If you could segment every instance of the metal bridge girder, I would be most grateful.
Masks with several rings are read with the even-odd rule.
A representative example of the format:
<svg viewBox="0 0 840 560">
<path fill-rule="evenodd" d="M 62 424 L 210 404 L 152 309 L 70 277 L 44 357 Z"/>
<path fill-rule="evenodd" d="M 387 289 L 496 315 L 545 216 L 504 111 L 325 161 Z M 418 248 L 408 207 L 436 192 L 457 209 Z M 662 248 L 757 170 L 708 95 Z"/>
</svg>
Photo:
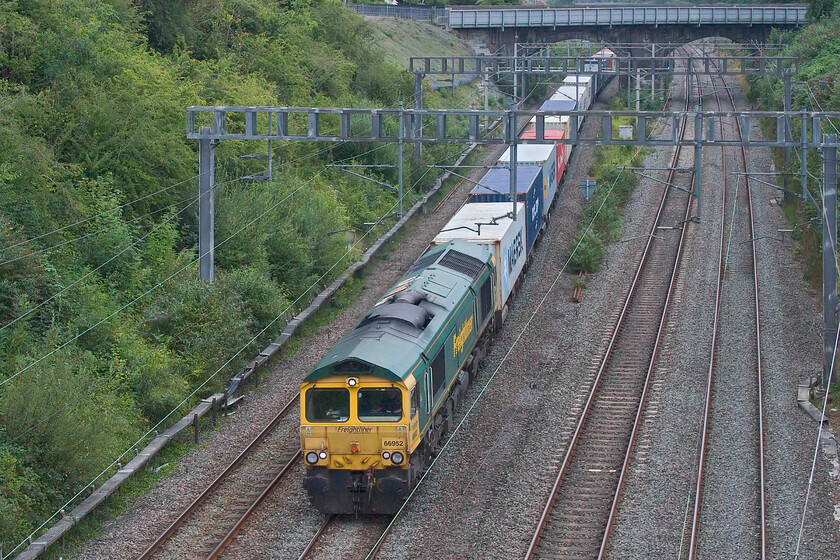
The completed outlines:
<svg viewBox="0 0 840 560">
<path fill-rule="evenodd" d="M 602 136 L 603 124 L 591 128 L 600 132 L 588 137 L 571 125 L 570 139 L 546 140 L 544 123 L 547 116 L 568 116 L 573 122 L 585 118 L 602 121 L 631 116 L 638 123 L 652 119 L 680 119 L 687 112 L 673 111 L 550 111 L 518 110 L 512 111 L 517 123 L 524 123 L 536 117 L 536 137 L 532 139 L 513 139 L 510 126 L 501 131 L 484 131 L 478 124 L 486 117 L 492 120 L 502 119 L 510 113 L 504 110 L 457 110 L 255 107 L 214 106 L 208 107 L 188 107 L 187 112 L 187 138 L 201 140 L 280 140 L 342 142 L 346 141 L 375 142 L 453 143 L 508 144 L 513 141 L 522 144 L 536 144 L 550 142 L 566 144 L 668 146 L 677 144 L 719 146 L 827 147 L 836 145 L 836 140 L 826 140 L 820 133 L 824 119 L 840 119 L 840 112 L 758 111 L 700 112 L 700 118 L 705 122 L 702 130 L 709 130 L 710 126 L 725 117 L 739 118 L 746 131 L 754 119 L 773 119 L 777 124 L 777 136 L 767 139 L 757 139 L 746 134 L 741 140 L 729 140 L 704 134 L 699 140 L 652 139 L 637 135 L 629 139 Z M 793 131 L 800 131 L 803 117 L 813 133 L 807 138 L 794 138 Z M 416 126 L 399 127 L 400 122 L 435 122 L 434 126 L 427 126 L 419 131 Z M 212 122 L 212 127 L 200 126 Z"/>
</svg>

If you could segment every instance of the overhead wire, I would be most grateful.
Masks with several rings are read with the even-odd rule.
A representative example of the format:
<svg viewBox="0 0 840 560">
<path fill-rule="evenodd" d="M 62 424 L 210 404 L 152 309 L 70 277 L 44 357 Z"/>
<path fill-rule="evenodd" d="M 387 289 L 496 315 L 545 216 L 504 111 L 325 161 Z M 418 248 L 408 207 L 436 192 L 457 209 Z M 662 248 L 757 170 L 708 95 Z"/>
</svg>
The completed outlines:
<svg viewBox="0 0 840 560">
<path fill-rule="evenodd" d="M 811 491 L 813 487 L 816 468 L 823 431 L 823 426 L 827 418 L 826 413 L 828 400 L 830 393 L 831 383 L 834 376 L 837 359 L 838 348 L 840 345 L 840 329 L 838 329 L 835 335 L 834 346 L 832 352 L 832 361 L 830 365 L 825 387 L 825 393 L 821 413 L 821 420 L 819 423 L 812 461 L 807 486 L 801 519 L 798 533 L 794 559 L 798 560 L 801 546 L 804 535 L 805 522 L 810 500 Z M 838 262 L 837 243 L 837 239 L 831 237 L 831 232 L 829 232 L 829 241 L 833 252 L 835 263 L 835 270 L 840 274 L 840 263 Z M 821 211 L 824 222 L 828 218 L 824 204 Z"/>
<path fill-rule="evenodd" d="M 26 253 L 0 262 L 0 267 L 32 257 L 47 253 L 73 243 L 85 240 L 96 235 L 117 229 L 123 227 L 132 225 L 152 216 L 162 213 L 176 206 L 192 201 L 193 203 L 199 199 L 199 196 L 192 196 L 134 218 L 125 222 L 118 223 L 107 227 L 72 238 L 64 240 L 51 246 Z M 218 192 L 229 184 L 241 181 L 237 178 L 214 185 Z"/>
<path fill-rule="evenodd" d="M 45 417 L 40 421 L 33 425 L 24 432 L 15 437 L 12 441 L 13 444 L 18 441 L 39 427 L 52 419 L 59 414 L 69 406 L 77 402 L 87 395 L 82 395 L 72 401 L 65 401 L 58 409 L 54 411 L 49 415 Z M 273 321 L 272 324 L 283 315 L 294 305 L 307 293 L 317 286 L 318 282 L 319 282 L 323 279 L 325 275 L 322 275 L 319 279 L 303 292 L 278 316 L 278 318 Z M 373 228 L 381 223 L 391 213 L 398 203 L 394 203 L 389 209 L 386 213 L 381 216 L 370 230 L 363 235 L 359 240 L 359 242 L 366 237 Z M 326 275 L 338 265 L 349 253 L 345 253 L 327 272 Z M 420 182 L 418 178 L 418 182 L 413 185 L 409 188 L 412 189 Z M 98 384 L 96 388 L 97 388 L 105 384 L 103 383 Z M 114 378 L 113 374 L 110 378 L 104 381 L 107 381 Z M 358 242 L 353 245 L 354 248 L 358 243 Z M 294 192 L 297 192 L 301 187 Z M 407 193 L 405 193 L 403 199 L 405 196 Z M 2 327 L 1 330 L 6 327 Z M 287 195 L 286 199 L 289 197 Z"/>
<path fill-rule="evenodd" d="M 336 143 L 333 142 L 321 149 L 314 152 L 280 164 L 277 167 L 288 167 L 295 164 L 317 156 L 329 151 L 337 149 L 352 140 L 343 140 Z M 412 104 L 417 99 L 418 95 L 422 95 L 422 92 L 420 93 L 415 92 L 411 99 Z M 345 161 L 348 159 L 352 159 L 365 154 L 360 154 L 360 155 L 348 157 L 337 161 Z M 388 145 L 393 143 L 387 143 Z"/>
<path fill-rule="evenodd" d="M 69 224 L 7 246 L 0 249 L 0 253 L 41 239 L 80 225 L 111 213 L 118 211 L 152 197 L 173 189 L 202 176 L 201 172 L 189 178 L 140 197 L 112 208 Z M 320 150 L 277 165 L 279 167 L 288 167 L 300 162 L 317 156 L 347 143 L 349 141 L 344 141 L 337 143 L 333 143 Z M 341 162 L 368 154 L 393 143 L 392 142 L 357 155 L 336 161 Z M 0 266 L 10 263 L 25 257 L 19 257 L 15 259 L 0 262 Z M 81 238 L 112 229 L 107 228 L 86 235 Z M 31 253 L 25 256 L 43 253 L 45 249 L 40 251 Z M 65 242 L 49 248 L 53 249 L 68 243 Z M 145 215 L 153 214 L 159 210 Z M 417 93 L 413 96 L 416 100 Z"/>
<path fill-rule="evenodd" d="M 0 380 L 0 388 L 29 369 L 99 326 L 161 286 L 178 274 L 199 260 L 201 257 L 197 257 L 179 269 L 174 273 L 139 296 L 73 337 L 5 379 Z M 155 230 L 161 228 L 162 223 L 144 236 L 98 267 L 48 299 L 26 313 L 0 328 L 1 331 L 44 305 L 49 301 L 60 295 L 97 271 L 146 237 Z M 251 221 L 242 228 L 214 247 L 219 247 L 225 243 L 290 197 L 312 182 L 316 178 L 327 170 L 324 168 L 299 187 Z M 382 148 L 383 146 L 369 150 L 366 154 Z M 99 214 L 103 215 L 115 209 Z M 87 219 L 78 223 L 84 223 Z M 176 185 L 167 188 L 174 188 Z"/>
<path fill-rule="evenodd" d="M 30 315 L 47 304 L 65 293 L 99 271 L 125 253 L 139 244 L 146 239 L 153 233 L 172 221 L 198 201 L 197 198 L 161 222 L 144 234 L 126 246 L 118 252 L 97 266 L 75 280 L 14 319 L 5 324 L 0 327 L 0 332 L 13 325 L 22 319 Z"/>
</svg>

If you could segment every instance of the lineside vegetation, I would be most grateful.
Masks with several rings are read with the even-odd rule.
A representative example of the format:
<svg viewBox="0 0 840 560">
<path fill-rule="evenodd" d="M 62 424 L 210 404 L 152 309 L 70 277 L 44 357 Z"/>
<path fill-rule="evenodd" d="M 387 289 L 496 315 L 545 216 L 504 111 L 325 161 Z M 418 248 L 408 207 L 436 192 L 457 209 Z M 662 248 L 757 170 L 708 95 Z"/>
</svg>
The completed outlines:
<svg viewBox="0 0 840 560">
<path fill-rule="evenodd" d="M 216 281 L 211 289 L 196 279 L 197 143 L 185 141 L 185 108 L 191 105 L 382 106 L 413 105 L 413 77 L 369 40 L 370 25 L 336 0 L 69 0 L 17 0 L 0 4 L 0 510 L 0 546 L 6 552 L 29 533 L 282 312 L 346 253 L 349 232 L 365 232 L 396 203 L 393 192 L 325 166 L 329 163 L 397 163 L 396 145 L 274 143 L 274 181 L 245 183 L 239 177 L 264 174 L 264 161 L 239 159 L 241 154 L 266 152 L 267 145 L 224 142 L 216 150 L 216 240 Z M 407 206 L 441 174 L 406 160 Z M 223 381 L 272 336 L 276 328 L 246 350 L 199 395 L 219 389 Z M 444 145 L 423 150 L 428 163 L 457 155 L 464 147 Z M 371 171 L 378 180 L 396 185 L 396 169 Z M 289 318 L 308 299 L 287 310 Z"/>
</svg>

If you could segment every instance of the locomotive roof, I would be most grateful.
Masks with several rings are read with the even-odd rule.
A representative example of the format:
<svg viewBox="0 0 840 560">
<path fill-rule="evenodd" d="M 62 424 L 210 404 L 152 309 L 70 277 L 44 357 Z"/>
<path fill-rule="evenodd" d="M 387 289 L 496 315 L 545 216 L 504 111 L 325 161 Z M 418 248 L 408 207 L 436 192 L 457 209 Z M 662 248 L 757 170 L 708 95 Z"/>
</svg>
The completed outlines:
<svg viewBox="0 0 840 560">
<path fill-rule="evenodd" d="M 453 240 L 430 250 L 419 258 L 398 283 L 394 285 L 351 331 L 344 336 L 321 360 L 303 381 L 312 382 L 337 374 L 371 375 L 398 382 L 406 380 L 416 370 L 417 379 L 426 367 L 422 364 L 428 361 L 425 351 L 435 345 L 440 333 L 445 327 L 454 309 L 458 307 L 469 292 L 472 284 L 491 261 L 491 255 L 486 249 L 461 240 Z"/>
</svg>

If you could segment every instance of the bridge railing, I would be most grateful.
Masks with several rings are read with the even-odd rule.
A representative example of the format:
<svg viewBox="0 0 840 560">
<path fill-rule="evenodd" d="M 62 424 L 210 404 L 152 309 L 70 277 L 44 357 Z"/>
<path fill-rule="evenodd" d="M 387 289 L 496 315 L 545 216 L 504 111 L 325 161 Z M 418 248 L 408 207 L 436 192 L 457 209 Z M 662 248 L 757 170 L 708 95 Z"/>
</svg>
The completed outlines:
<svg viewBox="0 0 840 560">
<path fill-rule="evenodd" d="M 585 26 L 646 25 L 773 25 L 796 26 L 806 23 L 806 6 L 791 6 L 755 7 L 632 7 L 529 9 L 450 9 L 449 26 L 453 28 L 555 27 Z"/>
<path fill-rule="evenodd" d="M 390 17 L 420 21 L 432 21 L 444 24 L 448 23 L 448 10 L 443 7 L 411 6 L 399 6 L 375 4 L 348 4 L 347 6 L 363 16 Z"/>
</svg>

